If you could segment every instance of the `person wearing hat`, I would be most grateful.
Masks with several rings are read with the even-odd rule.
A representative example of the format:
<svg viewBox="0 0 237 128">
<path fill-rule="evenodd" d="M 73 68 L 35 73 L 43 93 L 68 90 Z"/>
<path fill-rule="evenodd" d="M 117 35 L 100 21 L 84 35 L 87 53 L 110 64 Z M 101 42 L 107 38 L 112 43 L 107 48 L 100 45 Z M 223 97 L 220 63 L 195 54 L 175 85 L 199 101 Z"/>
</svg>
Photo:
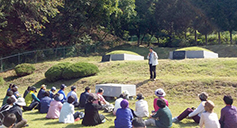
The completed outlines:
<svg viewBox="0 0 237 128">
<path fill-rule="evenodd" d="M 59 93 L 56 93 L 54 97 L 54 100 L 50 102 L 50 105 L 47 113 L 46 118 L 51 119 L 58 119 L 60 114 L 61 109 L 63 105 L 61 102 L 62 98 L 63 100 L 63 95 Z"/>
<path fill-rule="evenodd" d="M 60 90 L 57 92 L 63 95 L 63 99 L 61 101 L 63 104 L 66 100 L 67 99 L 64 91 L 67 86 L 64 84 L 63 83 L 60 87 Z"/>
<path fill-rule="evenodd" d="M 137 117 L 133 119 L 132 124 L 133 127 L 131 128 L 146 128 L 145 122 L 141 119 L 143 118 L 137 118 Z"/>
<path fill-rule="evenodd" d="M 87 126 L 94 126 L 102 123 L 105 122 L 105 116 L 101 114 L 99 114 L 99 110 L 103 109 L 105 108 L 100 105 L 96 103 L 93 102 L 97 100 L 98 100 L 98 95 L 94 93 L 90 93 L 87 99 L 87 101 L 85 105 L 85 115 L 82 122 L 82 125 Z"/>
<path fill-rule="evenodd" d="M 138 94 L 136 99 L 138 100 L 135 104 L 135 111 L 132 110 L 134 118 L 135 117 L 139 117 L 140 118 L 145 117 L 149 117 L 148 104 L 146 100 L 145 102 L 143 95 L 140 93 Z"/>
<path fill-rule="evenodd" d="M 151 126 L 149 125 L 156 126 L 158 128 L 170 128 L 172 125 L 172 115 L 170 110 L 166 105 L 165 101 L 162 99 L 158 99 L 157 101 L 157 105 L 161 108 L 158 111 L 147 120 L 145 120 L 146 127 L 147 126 Z"/>
<path fill-rule="evenodd" d="M 49 90 L 50 96 L 48 97 L 53 98 L 54 96 L 55 91 L 56 93 L 56 87 L 53 86 L 50 91 Z"/>
<path fill-rule="evenodd" d="M 17 119 L 15 123 L 14 128 L 21 128 L 27 126 L 26 122 L 27 124 L 27 122 L 24 118 L 23 120 L 22 114 L 22 110 L 21 108 L 26 105 L 25 99 L 23 98 L 18 98 L 17 102 L 15 104 L 12 108 L 10 108 L 8 112 L 11 113 L 15 114 L 15 115 Z"/>
<path fill-rule="evenodd" d="M 25 111 L 29 110 L 29 111 L 35 108 L 38 108 L 38 103 L 39 105 L 40 101 L 36 96 L 35 93 L 37 92 L 36 89 L 36 87 L 32 86 L 29 93 L 26 95 L 25 100 L 26 104 L 27 105 L 23 106 L 23 108 Z"/>
<path fill-rule="evenodd" d="M 50 105 L 50 102 L 53 100 L 48 96 L 50 95 L 49 91 L 47 91 L 44 93 L 44 97 L 40 100 L 39 107 L 39 112 L 42 113 L 47 113 Z"/>
<path fill-rule="evenodd" d="M 132 128 L 132 123 L 133 115 L 131 109 L 129 109 L 129 102 L 125 99 L 123 99 L 120 104 L 121 108 L 118 109 L 116 113 L 116 119 L 114 120 L 115 126 L 115 128 Z"/>
<path fill-rule="evenodd" d="M 125 93 L 121 93 L 118 99 L 116 99 L 115 104 L 115 106 L 113 111 L 113 115 L 117 115 L 116 114 L 117 109 L 121 108 L 120 104 L 122 100 L 127 98 L 127 94 Z"/>
<path fill-rule="evenodd" d="M 206 128 L 220 128 L 220 125 L 217 114 L 215 113 L 213 113 L 213 109 L 215 105 L 214 104 L 212 101 L 208 100 L 207 100 L 204 105 L 205 110 L 206 111 L 202 113 L 200 118 L 200 122 L 199 124 L 200 128 L 203 128 L 203 126 Z"/>
<path fill-rule="evenodd" d="M 188 108 L 184 111 L 177 117 L 175 117 L 171 120 L 175 123 L 180 121 L 185 118 L 192 118 L 195 122 L 199 124 L 200 120 L 201 113 L 202 114 L 205 110 L 203 103 L 204 104 L 205 104 L 207 100 L 208 96 L 209 95 L 205 92 L 202 92 L 202 93 L 198 95 L 200 100 L 201 100 L 201 102 L 198 107 L 194 110 L 192 108 Z"/>
<path fill-rule="evenodd" d="M 1 124 L 0 128 L 13 128 L 13 124 L 14 125 L 16 121 L 16 117 L 15 114 L 11 113 L 7 115 L 6 115 L 3 120 L 2 125 Z"/>
<path fill-rule="evenodd" d="M 223 97 L 223 99 L 225 103 L 226 106 L 225 107 L 221 109 L 221 114 L 219 122 L 220 122 L 221 128 L 236 128 L 237 124 L 237 108 L 231 104 L 233 104 L 233 98 L 231 96 L 227 95 Z"/>
<path fill-rule="evenodd" d="M 42 85 L 41 86 L 41 87 L 38 93 L 37 97 L 40 101 L 44 96 L 45 91 L 46 93 L 46 85 L 44 84 Z"/>
<path fill-rule="evenodd" d="M 154 49 L 150 47 L 149 50 L 148 56 L 147 57 L 149 66 L 150 76 L 151 81 L 152 80 L 156 80 L 156 65 L 158 65 L 158 57 L 157 53 L 153 50 Z"/>
<path fill-rule="evenodd" d="M 76 86 L 72 86 L 71 89 L 71 90 L 67 95 L 67 101 L 69 96 L 73 96 L 75 99 L 75 100 L 72 104 L 76 107 L 78 107 L 79 106 L 78 99 L 76 92 Z"/>
<path fill-rule="evenodd" d="M 159 106 L 157 105 L 157 101 L 158 99 L 162 99 L 166 102 L 166 106 L 169 107 L 168 101 L 163 97 L 167 94 L 165 92 L 162 88 L 158 88 L 160 89 L 155 90 L 155 95 L 159 98 L 155 98 L 153 104 L 154 109 L 153 113 L 157 112 L 159 110 Z"/>
<path fill-rule="evenodd" d="M 79 107 L 84 108 L 86 103 L 86 101 L 91 91 L 90 87 L 86 87 L 85 90 L 86 91 L 80 94 Z"/>
</svg>

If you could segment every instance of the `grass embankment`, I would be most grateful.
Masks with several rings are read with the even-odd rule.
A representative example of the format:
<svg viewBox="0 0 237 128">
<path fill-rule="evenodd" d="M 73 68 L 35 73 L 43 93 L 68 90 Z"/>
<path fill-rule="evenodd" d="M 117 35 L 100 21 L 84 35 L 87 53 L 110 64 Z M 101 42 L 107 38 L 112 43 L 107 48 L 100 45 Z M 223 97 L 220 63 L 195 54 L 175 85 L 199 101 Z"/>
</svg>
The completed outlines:
<svg viewBox="0 0 237 128">
<path fill-rule="evenodd" d="M 181 48 L 174 51 L 205 51 L 214 52 L 205 48 L 199 47 L 184 47 L 186 48 Z"/>
<path fill-rule="evenodd" d="M 34 64 L 36 71 L 30 75 L 22 77 L 16 77 L 15 73 L 11 71 L 0 73 L 0 76 L 3 76 L 6 82 L 4 86 L 1 86 L 0 94 L 0 101 L 1 103 L 6 92 L 7 86 L 11 83 L 17 84 L 19 87 L 19 91 L 22 95 L 27 86 L 35 85 L 38 89 L 42 83 L 46 84 L 48 90 L 53 86 L 58 87 L 63 83 L 69 86 L 66 90 L 66 93 L 70 91 L 70 86 L 75 85 L 79 88 L 77 92 L 78 96 L 82 92 L 86 86 L 90 86 L 94 92 L 96 84 L 103 83 L 110 83 L 133 84 L 137 85 L 137 93 L 142 93 L 144 94 L 149 105 L 149 111 L 153 110 L 154 91 L 158 88 L 162 88 L 166 91 L 167 95 L 165 98 L 169 101 L 169 107 L 172 113 L 173 117 L 179 115 L 185 108 L 194 106 L 197 107 L 200 102 L 197 96 L 200 92 L 205 91 L 210 94 L 210 98 L 216 105 L 214 110 L 220 117 L 220 110 L 224 105 L 222 98 L 224 94 L 231 94 L 235 99 L 234 105 L 237 105 L 236 99 L 237 93 L 236 94 L 237 78 L 237 58 L 205 59 L 197 59 L 175 60 L 159 60 L 159 64 L 157 67 L 157 81 L 148 81 L 149 76 L 147 60 L 141 61 L 120 61 L 100 63 L 101 57 L 82 57 L 68 58 L 64 60 Z M 66 81 L 62 80 L 54 83 L 50 83 L 45 80 L 44 74 L 48 68 L 59 62 L 64 62 L 69 61 L 73 62 L 84 61 L 95 64 L 99 67 L 100 71 L 98 75 L 85 78 L 77 79 Z M 45 119 L 46 114 L 39 114 L 35 109 L 34 111 L 24 112 L 24 118 L 27 119 L 31 128 L 48 128 L 55 127 L 59 128 L 64 127 L 70 128 L 77 127 L 83 127 L 80 121 L 76 122 L 73 124 L 64 124 L 58 123 L 58 119 L 52 120 Z M 181 123 L 173 124 L 173 128 L 194 128 L 198 126 L 192 120 L 184 119 Z M 112 122 L 107 121 L 106 123 L 96 126 L 98 128 L 104 127 L 105 128 L 113 128 L 114 126 L 113 120 Z M 116 118 L 109 113 L 102 113 L 112 120 Z M 130 107 L 135 109 L 135 100 L 130 100 Z"/>
<path fill-rule="evenodd" d="M 127 54 L 138 55 L 140 55 L 134 52 L 122 50 L 116 50 L 111 52 L 110 52 L 105 55 L 119 54 Z"/>
</svg>

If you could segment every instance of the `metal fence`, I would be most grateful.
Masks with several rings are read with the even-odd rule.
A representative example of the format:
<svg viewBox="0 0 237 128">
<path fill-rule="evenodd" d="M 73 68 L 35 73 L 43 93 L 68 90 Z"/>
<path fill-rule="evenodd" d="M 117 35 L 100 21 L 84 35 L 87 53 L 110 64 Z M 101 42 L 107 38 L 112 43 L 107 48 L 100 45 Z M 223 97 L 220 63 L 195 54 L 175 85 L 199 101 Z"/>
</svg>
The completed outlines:
<svg viewBox="0 0 237 128">
<path fill-rule="evenodd" d="M 64 58 L 72 56 L 75 56 L 75 54 L 72 49 L 74 48 L 72 47 L 62 47 L 60 48 L 54 48 L 41 50 L 27 51 L 29 52 L 20 53 L 13 55 L 5 57 L 1 57 L 0 60 L 0 72 L 6 71 L 10 69 L 12 69 L 17 65 L 23 63 L 35 63 L 50 60 L 55 60 L 60 58 Z"/>
</svg>

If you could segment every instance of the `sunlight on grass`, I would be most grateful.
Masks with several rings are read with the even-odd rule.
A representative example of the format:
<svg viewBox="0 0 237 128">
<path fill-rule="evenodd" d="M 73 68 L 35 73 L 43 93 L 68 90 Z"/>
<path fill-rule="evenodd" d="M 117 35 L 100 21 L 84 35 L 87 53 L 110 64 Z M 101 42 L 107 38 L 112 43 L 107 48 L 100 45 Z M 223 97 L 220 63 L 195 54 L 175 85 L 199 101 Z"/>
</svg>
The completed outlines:
<svg viewBox="0 0 237 128">
<path fill-rule="evenodd" d="M 214 52 L 205 48 L 199 47 L 184 47 L 186 48 L 181 48 L 174 51 L 205 51 Z"/>
</svg>

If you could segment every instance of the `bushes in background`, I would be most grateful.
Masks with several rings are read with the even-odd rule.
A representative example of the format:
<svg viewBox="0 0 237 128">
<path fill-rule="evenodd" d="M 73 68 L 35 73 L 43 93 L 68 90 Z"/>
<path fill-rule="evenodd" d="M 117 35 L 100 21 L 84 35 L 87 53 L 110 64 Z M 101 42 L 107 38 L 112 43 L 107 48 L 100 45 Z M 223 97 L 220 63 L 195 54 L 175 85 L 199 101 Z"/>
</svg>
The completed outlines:
<svg viewBox="0 0 237 128">
<path fill-rule="evenodd" d="M 67 62 L 65 63 L 60 63 L 51 67 L 47 72 L 46 70 L 45 76 L 48 81 L 53 82 L 62 79 L 67 79 L 80 78 L 88 76 L 94 75 L 99 72 L 99 70 L 97 66 L 93 64 L 84 62 L 80 62 L 71 64 L 72 63 Z"/>
<path fill-rule="evenodd" d="M 17 65 L 14 69 L 18 77 L 19 76 L 25 76 L 31 74 L 35 71 L 35 68 L 32 64 L 25 63 Z"/>
</svg>

